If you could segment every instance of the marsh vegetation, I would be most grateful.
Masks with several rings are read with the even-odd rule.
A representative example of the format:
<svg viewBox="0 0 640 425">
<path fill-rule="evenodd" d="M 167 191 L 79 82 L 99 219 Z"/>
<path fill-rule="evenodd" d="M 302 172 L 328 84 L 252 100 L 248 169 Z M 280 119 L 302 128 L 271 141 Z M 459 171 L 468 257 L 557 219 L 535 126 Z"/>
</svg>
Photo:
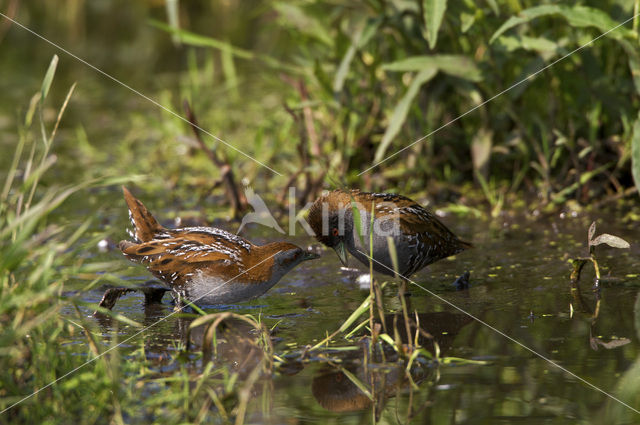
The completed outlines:
<svg viewBox="0 0 640 425">
<path fill-rule="evenodd" d="M 530 1 L 196 2 L 29 2 L 0 0 L 0 55 L 2 59 L 0 131 L 0 422 L 15 423 L 410 423 L 636 423 L 640 407 L 639 207 L 636 183 L 640 181 L 640 65 L 638 1 L 542 3 Z M 292 200 L 298 210 L 326 188 L 341 186 L 406 194 L 431 208 L 475 249 L 432 265 L 413 277 L 409 307 L 404 306 L 395 280 L 377 274 L 371 287 L 367 269 L 341 268 L 333 252 L 298 267 L 264 296 L 252 302 L 175 312 L 169 301 L 147 305 L 141 293 L 124 293 L 112 310 L 96 307 L 107 287 L 142 286 L 151 276 L 126 261 L 116 247 L 129 225 L 120 185 L 140 187 L 146 203 L 170 225 L 215 225 L 235 233 L 248 206 L 244 186 L 261 195 L 284 229 Z M 242 235 L 261 243 L 283 238 L 280 233 L 249 224 Z M 7 19 L 11 18 L 86 61 L 91 67 Z M 290 241 L 303 247 L 315 242 L 300 231 Z M 471 271 L 468 285 L 451 285 L 464 271 Z M 599 235 L 587 230 L 595 220 Z"/>
</svg>

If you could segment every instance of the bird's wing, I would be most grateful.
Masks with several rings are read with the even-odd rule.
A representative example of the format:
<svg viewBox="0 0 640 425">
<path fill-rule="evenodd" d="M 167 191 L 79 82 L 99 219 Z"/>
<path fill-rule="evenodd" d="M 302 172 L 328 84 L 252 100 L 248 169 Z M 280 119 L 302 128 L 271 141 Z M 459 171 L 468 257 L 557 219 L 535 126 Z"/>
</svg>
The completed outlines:
<svg viewBox="0 0 640 425">
<path fill-rule="evenodd" d="M 238 275 L 241 264 L 237 250 L 232 248 L 215 238 L 196 233 L 183 233 L 179 236 L 137 244 L 123 241 L 119 246 L 126 256 L 133 261 L 142 263 L 157 277 L 172 285 L 180 285 L 204 268 L 210 273 L 214 271 L 223 275 Z"/>
</svg>

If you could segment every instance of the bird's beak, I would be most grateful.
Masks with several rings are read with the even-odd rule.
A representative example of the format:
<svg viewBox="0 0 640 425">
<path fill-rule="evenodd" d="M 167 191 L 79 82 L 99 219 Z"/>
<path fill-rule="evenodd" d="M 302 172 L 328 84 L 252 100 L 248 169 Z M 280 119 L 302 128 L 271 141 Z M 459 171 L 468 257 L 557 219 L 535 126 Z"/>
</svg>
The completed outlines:
<svg viewBox="0 0 640 425">
<path fill-rule="evenodd" d="M 311 260 L 319 258 L 321 256 L 318 254 L 310 251 L 306 251 L 303 256 L 302 259 L 302 261 Z"/>
<path fill-rule="evenodd" d="M 347 254 L 345 246 L 343 242 L 339 242 L 338 244 L 334 246 L 334 249 L 340 260 L 344 266 L 347 266 Z"/>
</svg>

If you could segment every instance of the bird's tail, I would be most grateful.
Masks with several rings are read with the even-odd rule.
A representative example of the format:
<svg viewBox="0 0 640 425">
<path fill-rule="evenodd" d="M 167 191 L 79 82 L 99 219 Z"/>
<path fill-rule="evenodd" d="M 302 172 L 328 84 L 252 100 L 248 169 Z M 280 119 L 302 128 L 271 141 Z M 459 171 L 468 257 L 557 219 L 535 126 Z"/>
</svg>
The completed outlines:
<svg viewBox="0 0 640 425">
<path fill-rule="evenodd" d="M 123 186 L 124 197 L 128 207 L 130 219 L 134 230 L 129 234 L 138 242 L 147 242 L 153 239 L 156 234 L 166 231 L 166 229 L 160 225 L 142 203 L 137 199 Z"/>
</svg>

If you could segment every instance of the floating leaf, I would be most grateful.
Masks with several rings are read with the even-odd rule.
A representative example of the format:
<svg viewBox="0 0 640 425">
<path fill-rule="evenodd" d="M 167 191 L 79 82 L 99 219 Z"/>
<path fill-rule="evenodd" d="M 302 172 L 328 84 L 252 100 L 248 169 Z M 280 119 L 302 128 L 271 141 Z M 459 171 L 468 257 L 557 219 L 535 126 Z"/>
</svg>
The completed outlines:
<svg viewBox="0 0 640 425">
<path fill-rule="evenodd" d="M 381 68 L 387 71 L 395 71 L 406 72 L 427 70 L 432 68 L 454 76 L 476 82 L 482 80 L 482 75 L 480 69 L 471 58 L 463 55 L 446 55 L 431 55 L 415 56 L 387 64 L 383 65 Z"/>
<path fill-rule="evenodd" d="M 436 45 L 438 33 L 443 20 L 447 5 L 447 0 L 423 0 L 424 19 L 426 27 L 426 36 L 430 48 L 434 49 Z"/>
<path fill-rule="evenodd" d="M 376 163 L 382 160 L 391 142 L 399 132 L 407 117 L 409 109 L 421 86 L 436 75 L 437 69 L 433 67 L 429 67 L 419 72 L 414 78 L 405 94 L 395 107 L 384 135 L 376 152 L 374 160 Z"/>
<path fill-rule="evenodd" d="M 600 235 L 591 241 L 590 244 L 592 246 L 596 246 L 602 244 L 606 244 L 612 247 L 617 248 L 625 249 L 630 248 L 630 244 L 626 241 L 620 237 L 604 233 Z"/>
</svg>

